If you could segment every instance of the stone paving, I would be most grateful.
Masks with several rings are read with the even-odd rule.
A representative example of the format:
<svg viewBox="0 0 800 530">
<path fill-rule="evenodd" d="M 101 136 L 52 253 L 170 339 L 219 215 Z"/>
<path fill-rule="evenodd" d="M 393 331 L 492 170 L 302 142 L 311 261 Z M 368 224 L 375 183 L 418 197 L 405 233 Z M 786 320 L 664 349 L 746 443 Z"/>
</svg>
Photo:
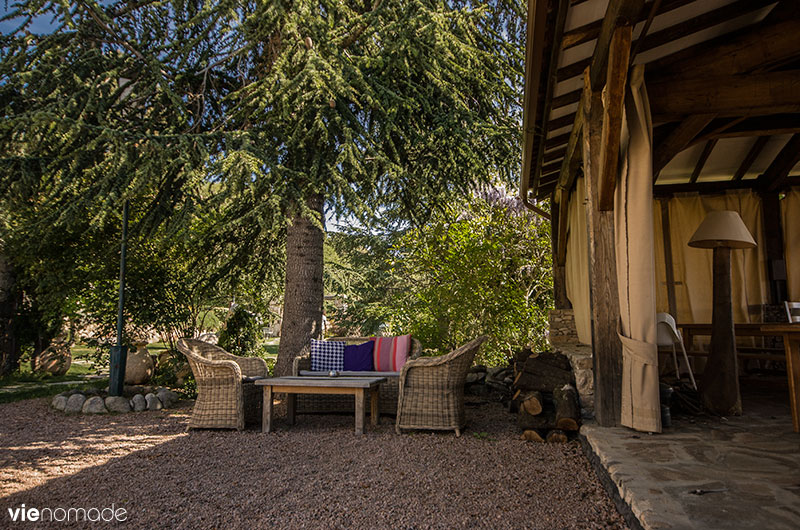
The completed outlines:
<svg viewBox="0 0 800 530">
<path fill-rule="evenodd" d="M 699 417 L 678 417 L 673 420 L 673 426 L 660 434 L 639 433 L 625 428 L 601 428 L 594 424 L 584 424 L 581 432 L 642 527 L 646 529 L 800 529 L 800 434 L 793 433 L 787 393 L 780 391 L 766 394 L 743 396 L 744 416 L 731 418 Z"/>
</svg>

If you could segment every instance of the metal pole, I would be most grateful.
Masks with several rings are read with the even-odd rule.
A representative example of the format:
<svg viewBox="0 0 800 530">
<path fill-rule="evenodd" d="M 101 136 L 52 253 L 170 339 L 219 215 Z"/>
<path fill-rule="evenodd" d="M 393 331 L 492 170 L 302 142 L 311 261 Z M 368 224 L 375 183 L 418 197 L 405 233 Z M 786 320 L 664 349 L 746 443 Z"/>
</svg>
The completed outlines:
<svg viewBox="0 0 800 530">
<path fill-rule="evenodd" d="M 116 332 L 116 345 L 111 348 L 109 392 L 110 396 L 121 396 L 123 392 L 126 362 L 127 358 L 127 346 L 122 346 L 122 338 L 124 319 L 124 298 L 126 259 L 127 236 L 129 205 L 129 201 L 126 199 L 123 209 L 123 217 L 121 247 L 118 303 L 117 327 Z"/>
</svg>

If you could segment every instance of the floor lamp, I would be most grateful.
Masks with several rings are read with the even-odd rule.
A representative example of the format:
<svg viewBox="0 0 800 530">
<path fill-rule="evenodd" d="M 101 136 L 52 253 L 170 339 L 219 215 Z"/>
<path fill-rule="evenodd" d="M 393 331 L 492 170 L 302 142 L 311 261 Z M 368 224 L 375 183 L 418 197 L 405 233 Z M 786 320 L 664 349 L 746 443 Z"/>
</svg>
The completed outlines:
<svg viewBox="0 0 800 530">
<path fill-rule="evenodd" d="M 712 330 L 709 358 L 704 370 L 702 384 L 700 390 L 703 404 L 709 411 L 722 415 L 740 415 L 742 411 L 741 399 L 739 387 L 734 325 L 732 311 L 731 280 L 731 250 L 752 248 L 757 245 L 736 211 L 711 211 L 706 217 L 688 243 L 690 247 L 713 249 L 713 297 Z"/>
</svg>

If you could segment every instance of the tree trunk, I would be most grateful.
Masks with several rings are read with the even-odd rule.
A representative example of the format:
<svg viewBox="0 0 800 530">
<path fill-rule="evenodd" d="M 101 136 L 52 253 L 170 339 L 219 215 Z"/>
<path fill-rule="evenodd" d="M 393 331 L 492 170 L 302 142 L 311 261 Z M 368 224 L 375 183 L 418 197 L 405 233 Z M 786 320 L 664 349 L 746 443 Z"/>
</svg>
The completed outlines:
<svg viewBox="0 0 800 530">
<path fill-rule="evenodd" d="M 323 254 L 324 232 L 320 227 L 297 212 L 287 230 L 286 243 L 286 271 L 284 301 L 279 350 L 275 371 L 278 376 L 290 375 L 294 358 L 308 351 L 311 338 L 320 338 L 322 330 L 323 286 Z M 307 200 L 307 207 L 320 214 L 320 222 L 324 222 L 323 213 L 323 199 L 321 195 L 314 195 Z"/>
<path fill-rule="evenodd" d="M 8 375 L 17 370 L 19 366 L 20 349 L 13 328 L 18 296 L 15 287 L 15 280 L 11 266 L 0 247 L 0 377 Z"/>
</svg>

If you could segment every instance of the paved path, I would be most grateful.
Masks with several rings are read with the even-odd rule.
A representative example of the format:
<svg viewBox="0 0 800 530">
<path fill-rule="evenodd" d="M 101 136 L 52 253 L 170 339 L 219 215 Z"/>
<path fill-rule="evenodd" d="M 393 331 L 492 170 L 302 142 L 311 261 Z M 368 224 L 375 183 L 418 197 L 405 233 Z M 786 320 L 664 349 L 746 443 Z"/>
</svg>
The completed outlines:
<svg viewBox="0 0 800 530">
<path fill-rule="evenodd" d="M 581 431 L 616 485 L 620 494 L 645 529 L 718 529 L 725 528 L 771 530 L 800 528 L 800 435 L 793 432 L 788 403 L 777 400 L 749 410 L 745 401 L 745 416 L 722 420 L 715 418 L 676 419 L 673 427 L 658 435 L 640 433 L 624 428 L 602 428 L 592 424 L 583 426 Z"/>
</svg>

